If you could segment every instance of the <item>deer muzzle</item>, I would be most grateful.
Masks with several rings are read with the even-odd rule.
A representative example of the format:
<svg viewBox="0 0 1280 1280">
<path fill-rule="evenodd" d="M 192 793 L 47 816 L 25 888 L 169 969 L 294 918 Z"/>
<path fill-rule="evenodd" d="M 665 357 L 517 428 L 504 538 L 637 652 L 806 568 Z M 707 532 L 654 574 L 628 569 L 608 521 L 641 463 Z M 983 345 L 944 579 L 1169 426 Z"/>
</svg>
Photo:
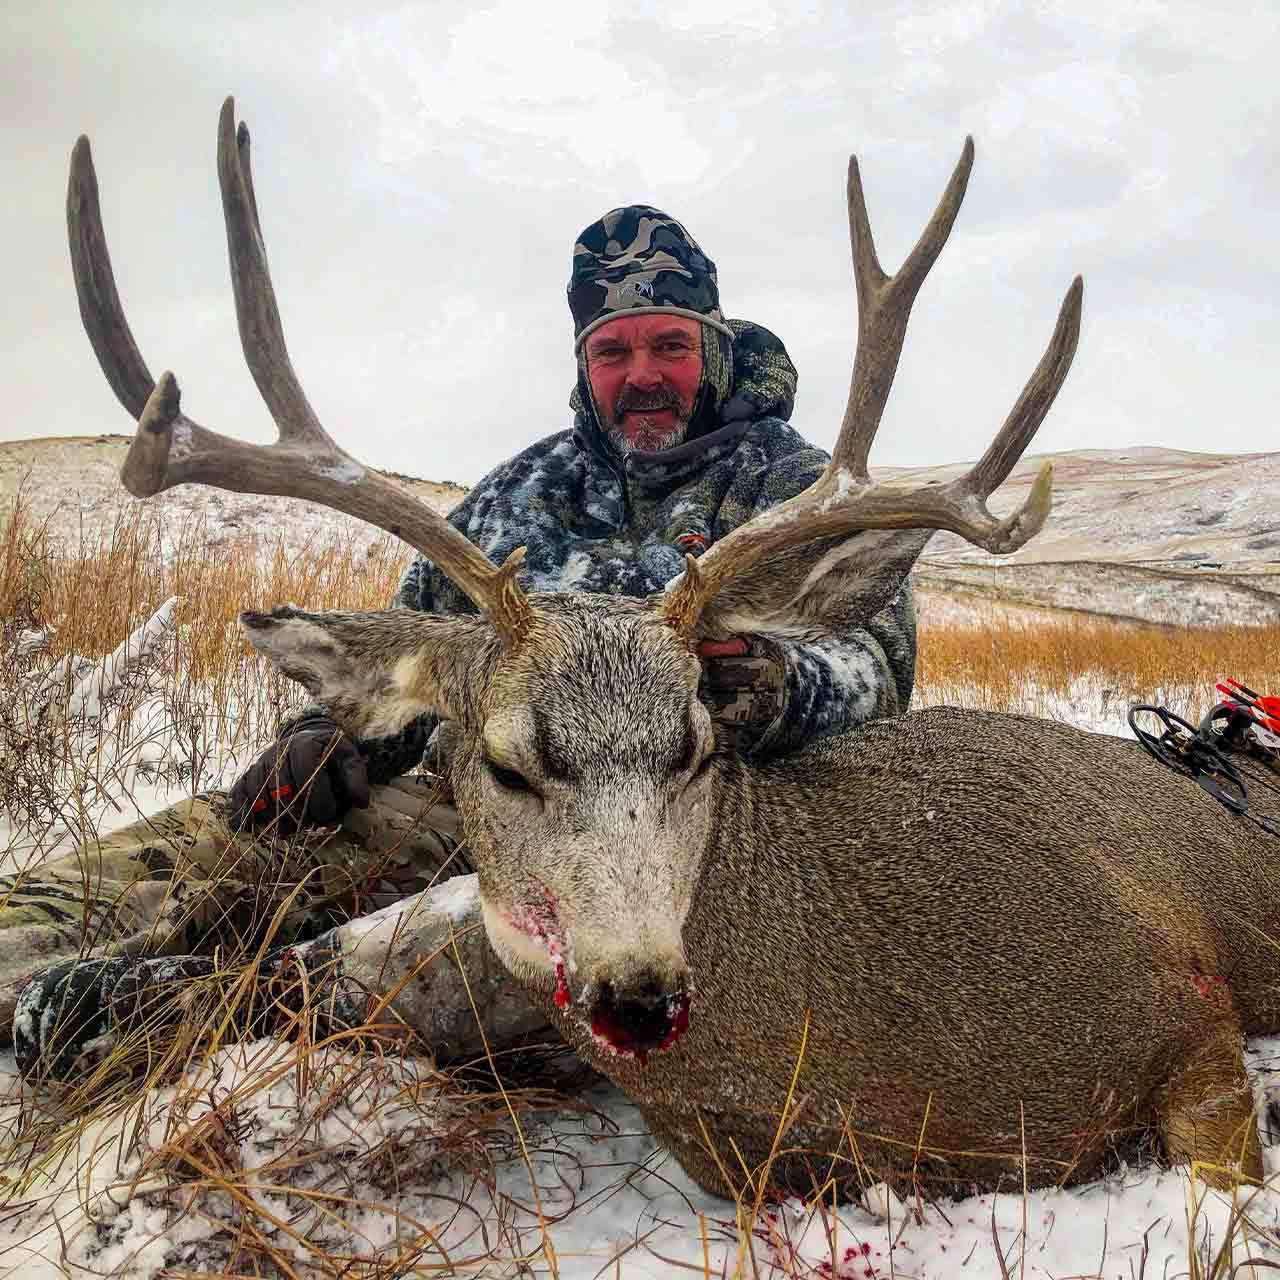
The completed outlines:
<svg viewBox="0 0 1280 1280">
<path fill-rule="evenodd" d="M 646 970 L 623 982 L 607 980 L 597 983 L 589 1010 L 592 1037 L 604 1049 L 613 1055 L 636 1058 L 643 1067 L 651 1054 L 669 1049 L 688 1027 L 692 996 L 687 974 L 665 979 L 652 970 Z"/>
</svg>

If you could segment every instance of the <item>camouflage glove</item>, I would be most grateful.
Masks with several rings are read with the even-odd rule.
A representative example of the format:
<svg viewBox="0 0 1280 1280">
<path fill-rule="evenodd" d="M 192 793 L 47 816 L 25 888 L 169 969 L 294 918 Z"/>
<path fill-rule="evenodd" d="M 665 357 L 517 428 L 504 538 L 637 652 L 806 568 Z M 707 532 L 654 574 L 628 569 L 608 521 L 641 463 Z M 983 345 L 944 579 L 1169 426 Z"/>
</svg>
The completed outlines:
<svg viewBox="0 0 1280 1280">
<path fill-rule="evenodd" d="M 370 785 L 365 759 L 334 721 L 320 714 L 310 714 L 282 728 L 278 741 L 261 754 L 232 786 L 229 795 L 229 818 L 235 827 L 262 826 L 275 822 L 277 831 L 289 834 L 304 826 L 337 824 L 350 808 L 367 808 L 370 802 Z"/>
<path fill-rule="evenodd" d="M 239 984 L 242 968 L 218 956 L 182 955 L 142 958 L 131 956 L 65 961 L 35 973 L 20 994 L 14 1014 L 14 1055 L 21 1076 L 33 1084 L 79 1077 L 114 1060 L 115 1068 L 136 1069 L 149 1047 L 165 1052 L 172 1044 L 175 1023 L 187 1021 L 189 1035 L 199 1035 L 201 1023 L 250 1038 L 276 1033 L 286 1013 L 299 1011 L 307 995 L 319 996 L 333 973 L 334 954 L 321 945 L 308 947 L 275 946 L 264 955 L 252 974 L 252 999 L 232 999 L 229 987 Z M 331 1022 L 320 1026 L 324 1035 L 349 1025 Z M 197 1015 L 216 1006 L 219 1016 L 208 1021 Z M 317 999 L 313 1011 L 323 1016 L 328 1011 L 325 1001 Z M 116 1052 L 123 1043 L 129 1052 Z"/>
<path fill-rule="evenodd" d="M 736 750 L 753 747 L 767 728 L 782 713 L 785 697 L 785 661 L 778 645 L 758 637 L 736 637 L 728 641 L 704 641 L 698 647 L 703 660 L 703 675 L 699 691 L 700 698 L 706 706 L 719 736 Z"/>
</svg>

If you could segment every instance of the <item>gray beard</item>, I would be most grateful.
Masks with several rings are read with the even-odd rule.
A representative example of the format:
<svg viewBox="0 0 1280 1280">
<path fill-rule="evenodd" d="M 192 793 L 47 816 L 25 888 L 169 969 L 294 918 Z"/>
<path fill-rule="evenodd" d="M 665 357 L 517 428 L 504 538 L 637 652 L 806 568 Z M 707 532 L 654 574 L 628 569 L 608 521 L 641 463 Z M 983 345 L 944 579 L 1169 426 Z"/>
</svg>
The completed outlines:
<svg viewBox="0 0 1280 1280">
<path fill-rule="evenodd" d="M 630 440 L 625 427 L 619 423 L 607 427 L 607 435 L 621 454 L 637 451 L 646 452 L 659 452 L 684 443 L 690 425 L 687 419 L 678 420 L 671 428 L 660 427 L 647 418 L 642 418 L 635 433 L 635 441 Z"/>
</svg>

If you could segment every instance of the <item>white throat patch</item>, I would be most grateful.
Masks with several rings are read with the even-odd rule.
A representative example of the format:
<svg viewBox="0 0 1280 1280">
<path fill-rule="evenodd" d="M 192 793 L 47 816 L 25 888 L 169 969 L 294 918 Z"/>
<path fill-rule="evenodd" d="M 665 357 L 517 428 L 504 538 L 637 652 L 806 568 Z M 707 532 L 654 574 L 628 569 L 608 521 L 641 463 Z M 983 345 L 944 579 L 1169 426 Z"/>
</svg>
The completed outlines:
<svg viewBox="0 0 1280 1280">
<path fill-rule="evenodd" d="M 532 969 L 552 974 L 557 974 L 556 962 L 545 943 L 535 939 L 509 922 L 500 910 L 494 909 L 481 893 L 482 915 L 486 932 L 494 949 L 509 969 L 514 961 Z"/>
</svg>

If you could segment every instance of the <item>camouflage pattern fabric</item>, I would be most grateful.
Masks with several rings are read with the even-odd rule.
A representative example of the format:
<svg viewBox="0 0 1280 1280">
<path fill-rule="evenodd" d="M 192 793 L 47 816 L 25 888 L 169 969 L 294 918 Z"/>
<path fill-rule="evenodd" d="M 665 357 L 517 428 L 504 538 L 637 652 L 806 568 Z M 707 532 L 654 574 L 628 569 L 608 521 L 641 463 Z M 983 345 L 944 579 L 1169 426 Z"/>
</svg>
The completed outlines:
<svg viewBox="0 0 1280 1280">
<path fill-rule="evenodd" d="M 449 516 L 449 521 L 497 563 L 522 544 L 528 550 L 519 578 L 527 591 L 592 591 L 643 598 L 658 592 L 682 570 L 686 551 L 696 555 L 746 521 L 803 490 L 818 477 L 830 458 L 788 425 L 796 386 L 795 370 L 778 338 L 759 326 L 733 320 L 733 389 L 720 408 L 716 429 L 661 452 L 619 455 L 578 394 L 576 426 L 537 442 L 491 472 Z M 854 619 L 841 632 L 803 641 L 767 636 L 785 666 L 784 698 L 774 719 L 740 734 L 740 749 L 760 759 L 794 750 L 811 741 L 906 709 L 914 681 L 915 619 L 909 584 L 872 620 Z M 410 564 L 397 596 L 399 605 L 428 612 L 475 613 L 475 606 L 424 556 Z M 361 744 L 375 769 L 401 772 L 416 764 L 432 726 L 428 716 L 397 737 Z"/>
<path fill-rule="evenodd" d="M 715 265 L 677 220 L 650 205 L 632 205 L 611 210 L 581 233 L 574 247 L 567 296 L 574 323 L 575 349 L 596 328 L 626 311 L 643 310 L 691 316 L 728 335 L 729 331 L 721 312 Z"/>
<path fill-rule="evenodd" d="M 306 940 L 349 919 L 394 903 L 448 876 L 468 870 L 457 809 L 441 800 L 440 780 L 424 773 L 373 790 L 370 808 L 350 812 L 339 827 L 313 828 L 288 837 L 229 827 L 225 795 L 203 794 L 123 829 L 23 876 L 0 877 L 0 1039 L 6 1034 L 21 994 L 29 1008 L 51 1006 L 48 992 L 67 979 L 70 964 L 90 959 L 98 964 L 78 974 L 124 972 L 101 963 L 145 956 L 188 954 Z"/>
<path fill-rule="evenodd" d="M 779 647 L 760 637 L 750 642 L 748 653 L 740 656 L 725 656 L 705 663 L 698 696 L 710 710 L 721 741 L 737 751 L 749 746 L 777 716 L 785 697 L 786 681 L 785 659 Z"/>
<path fill-rule="evenodd" d="M 230 1018 L 221 1031 L 240 1037 L 270 1034 L 305 1005 L 316 1037 L 374 1024 L 382 1034 L 412 1038 L 440 1060 L 476 1060 L 556 1039 L 541 1011 L 533 1005 L 493 952 L 484 930 L 475 875 L 461 875 L 295 945 L 272 947 L 257 963 L 230 965 L 216 956 L 112 957 L 64 962 L 45 971 L 20 993 L 13 1020 L 15 1057 L 24 1076 L 31 1084 L 67 1080 L 94 1068 L 120 1046 L 123 1060 L 137 1066 L 170 1042 L 164 1031 L 187 1019 L 208 1028 Z M 200 1026 L 186 1028 L 189 1042 L 200 1036 Z"/>
</svg>

